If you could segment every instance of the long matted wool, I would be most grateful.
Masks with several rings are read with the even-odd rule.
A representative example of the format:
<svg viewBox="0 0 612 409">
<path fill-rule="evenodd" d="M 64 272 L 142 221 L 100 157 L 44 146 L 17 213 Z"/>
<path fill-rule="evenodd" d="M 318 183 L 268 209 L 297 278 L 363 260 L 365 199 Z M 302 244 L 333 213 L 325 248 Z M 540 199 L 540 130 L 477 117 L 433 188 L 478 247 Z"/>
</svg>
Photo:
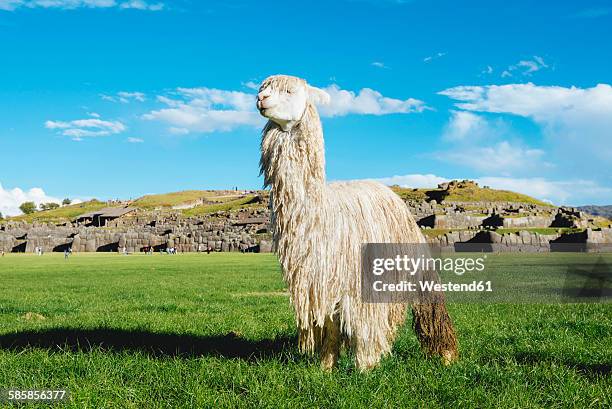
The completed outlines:
<svg viewBox="0 0 612 409">
<path fill-rule="evenodd" d="M 363 370 L 377 365 L 382 356 L 390 352 L 398 329 L 405 321 L 406 305 L 397 303 L 364 303 L 361 299 L 361 246 L 365 243 L 424 243 L 425 239 L 404 202 L 386 186 L 372 181 L 358 181 L 326 183 L 323 133 L 317 109 L 312 102 L 308 102 L 302 117 L 290 130 L 285 131 L 272 120 L 267 123 L 262 134 L 260 166 L 267 186 L 271 186 L 271 204 L 273 240 L 296 314 L 300 349 L 305 352 L 320 352 L 323 368 L 330 369 L 336 363 L 341 343 L 345 342 L 354 349 L 357 367 Z M 413 325 L 426 353 L 441 355 L 446 363 L 457 358 L 457 344 L 453 327 L 442 298 L 434 301 L 426 300 L 413 307 Z M 303 79 L 285 76 L 274 76 L 266 80 L 260 88 L 279 93 L 296 86 L 309 87 Z"/>
</svg>

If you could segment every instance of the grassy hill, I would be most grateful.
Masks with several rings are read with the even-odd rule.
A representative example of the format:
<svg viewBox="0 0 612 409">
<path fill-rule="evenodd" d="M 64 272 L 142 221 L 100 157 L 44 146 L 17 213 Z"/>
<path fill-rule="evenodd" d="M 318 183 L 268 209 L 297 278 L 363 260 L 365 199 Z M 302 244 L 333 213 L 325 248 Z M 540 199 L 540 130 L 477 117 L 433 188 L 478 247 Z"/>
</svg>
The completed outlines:
<svg viewBox="0 0 612 409">
<path fill-rule="evenodd" d="M 417 201 L 430 200 L 453 202 L 518 202 L 552 207 L 553 205 L 523 194 L 505 190 L 492 189 L 488 187 L 481 187 L 474 183 L 468 183 L 446 189 L 439 188 L 429 189 L 415 189 L 393 186 L 392 190 L 405 200 L 413 200 Z"/>
<path fill-rule="evenodd" d="M 109 207 L 107 203 L 94 199 L 89 201 L 77 204 L 65 206 L 56 209 L 44 211 L 40 211 L 27 215 L 23 215 L 10 218 L 13 221 L 22 221 L 31 222 L 35 221 L 42 222 L 51 222 L 58 223 L 70 221 L 82 214 L 98 210 L 107 207 Z"/>
<path fill-rule="evenodd" d="M 199 216 L 221 211 L 230 211 L 237 210 L 241 208 L 251 207 L 255 206 L 256 207 L 260 206 L 257 200 L 257 195 L 248 195 L 231 200 L 214 204 L 203 205 L 197 206 L 191 209 L 186 209 L 181 212 L 186 216 Z"/>
<path fill-rule="evenodd" d="M 145 210 L 164 209 L 168 210 L 175 206 L 192 203 L 197 200 L 202 199 L 204 203 L 187 209 L 177 210 L 186 216 L 201 216 L 220 211 L 230 211 L 250 207 L 260 207 L 264 205 L 260 202 L 257 194 L 245 194 L 241 192 L 227 191 L 209 191 L 191 190 L 189 191 L 173 192 L 164 194 L 146 195 L 132 202 L 130 206 Z M 79 215 L 107 207 L 120 207 L 125 205 L 118 204 L 114 206 L 110 206 L 106 203 L 94 199 L 84 203 L 66 206 L 46 211 L 38 211 L 31 214 L 12 217 L 8 219 L 13 221 L 40 222 L 48 222 L 61 223 L 73 220 Z"/>
<path fill-rule="evenodd" d="M 146 210 L 163 209 L 170 210 L 173 206 L 190 205 L 201 199 L 202 203 L 190 208 L 177 210 L 187 216 L 199 216 L 221 211 L 229 211 L 249 207 L 259 207 L 264 205 L 258 202 L 256 193 L 249 193 L 226 190 L 188 190 L 161 194 L 146 195 L 133 201 L 130 206 Z M 469 203 L 480 202 L 519 202 L 553 207 L 552 205 L 523 194 L 505 190 L 498 190 L 479 186 L 475 183 L 462 181 L 452 185 L 448 188 L 414 189 L 395 186 L 390 188 L 404 200 L 424 201 L 429 200 L 463 202 Z M 61 207 L 53 210 L 36 212 L 32 214 L 14 217 L 9 220 L 55 222 L 63 222 L 71 220 L 81 214 L 110 206 L 104 202 L 92 200 L 80 204 Z M 266 192 L 257 192 L 262 196 Z"/>
<path fill-rule="evenodd" d="M 153 209 L 163 207 L 170 207 L 193 202 L 200 199 L 209 200 L 217 195 L 215 191 L 193 190 L 185 190 L 187 191 L 171 192 L 171 193 L 147 195 L 135 200 L 132 204 L 133 206 L 144 209 Z"/>
</svg>

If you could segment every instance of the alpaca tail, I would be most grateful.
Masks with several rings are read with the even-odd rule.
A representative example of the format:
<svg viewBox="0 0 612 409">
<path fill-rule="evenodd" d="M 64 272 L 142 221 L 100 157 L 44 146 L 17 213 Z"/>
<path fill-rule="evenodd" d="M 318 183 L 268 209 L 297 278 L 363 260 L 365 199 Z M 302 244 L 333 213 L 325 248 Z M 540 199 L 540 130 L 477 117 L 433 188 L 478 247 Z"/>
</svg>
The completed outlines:
<svg viewBox="0 0 612 409">
<path fill-rule="evenodd" d="M 413 305 L 413 321 L 412 325 L 420 342 L 421 346 L 427 355 L 432 356 L 437 355 L 441 357 L 444 365 L 448 365 L 457 360 L 459 356 L 457 339 L 453 324 L 446 307 L 444 295 L 442 292 L 429 292 L 427 293 L 422 293 L 420 302 Z M 429 279 L 440 280 L 436 272 L 425 272 Z"/>
<path fill-rule="evenodd" d="M 458 350 L 458 344 L 454 328 L 446 307 L 444 303 L 435 303 L 413 304 L 413 327 L 420 342 L 421 346 L 427 355 L 433 356 L 437 355 L 441 357 L 444 365 L 448 365 L 457 360 L 459 355 Z"/>
</svg>

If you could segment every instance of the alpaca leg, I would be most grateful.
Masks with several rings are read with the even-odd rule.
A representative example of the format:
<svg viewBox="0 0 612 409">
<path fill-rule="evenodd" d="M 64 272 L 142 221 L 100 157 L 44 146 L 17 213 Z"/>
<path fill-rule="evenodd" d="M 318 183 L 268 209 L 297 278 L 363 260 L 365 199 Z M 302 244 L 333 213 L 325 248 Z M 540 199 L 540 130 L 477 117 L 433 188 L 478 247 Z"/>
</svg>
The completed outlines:
<svg viewBox="0 0 612 409">
<path fill-rule="evenodd" d="M 331 371 L 337 363 L 340 351 L 341 339 L 339 317 L 335 317 L 334 320 L 327 318 L 323 329 L 323 335 L 321 351 L 321 367 L 326 371 Z"/>
<path fill-rule="evenodd" d="M 312 354 L 321 350 L 321 342 L 323 329 L 313 323 L 309 328 L 299 329 L 298 334 L 298 345 L 300 353 L 308 354 Z"/>
<path fill-rule="evenodd" d="M 426 354 L 432 356 L 437 355 L 441 356 L 444 365 L 448 365 L 458 359 L 458 351 L 457 340 L 453 325 L 443 300 L 437 303 L 413 304 L 413 327 L 422 347 Z"/>
<path fill-rule="evenodd" d="M 373 345 L 366 345 L 366 343 L 361 340 L 358 340 L 355 346 L 355 362 L 356 366 L 359 371 L 364 372 L 372 369 L 378 365 L 382 357 L 382 353 L 379 348 L 378 348 Z"/>
</svg>

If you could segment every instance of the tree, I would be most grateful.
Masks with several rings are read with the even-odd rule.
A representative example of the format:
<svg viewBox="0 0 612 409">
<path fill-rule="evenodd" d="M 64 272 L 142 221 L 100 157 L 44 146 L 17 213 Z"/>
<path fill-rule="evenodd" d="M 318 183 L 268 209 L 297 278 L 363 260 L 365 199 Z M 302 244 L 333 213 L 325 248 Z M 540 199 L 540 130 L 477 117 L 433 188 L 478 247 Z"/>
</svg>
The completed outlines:
<svg viewBox="0 0 612 409">
<path fill-rule="evenodd" d="M 33 213 L 36 211 L 36 205 L 34 202 L 28 201 L 30 202 L 25 202 L 20 205 L 19 208 L 25 215 Z"/>
<path fill-rule="evenodd" d="M 0 220 L 3 220 L 4 218 L 2 213 L 0 211 Z"/>
<path fill-rule="evenodd" d="M 62 201 L 62 205 L 64 206 L 69 205 L 73 202 L 68 198 L 66 198 Z"/>
<path fill-rule="evenodd" d="M 48 210 L 52 210 L 58 208 L 59 208 L 60 205 L 58 203 L 50 202 L 48 203 L 41 203 L 39 206 L 41 211 Z"/>
</svg>

